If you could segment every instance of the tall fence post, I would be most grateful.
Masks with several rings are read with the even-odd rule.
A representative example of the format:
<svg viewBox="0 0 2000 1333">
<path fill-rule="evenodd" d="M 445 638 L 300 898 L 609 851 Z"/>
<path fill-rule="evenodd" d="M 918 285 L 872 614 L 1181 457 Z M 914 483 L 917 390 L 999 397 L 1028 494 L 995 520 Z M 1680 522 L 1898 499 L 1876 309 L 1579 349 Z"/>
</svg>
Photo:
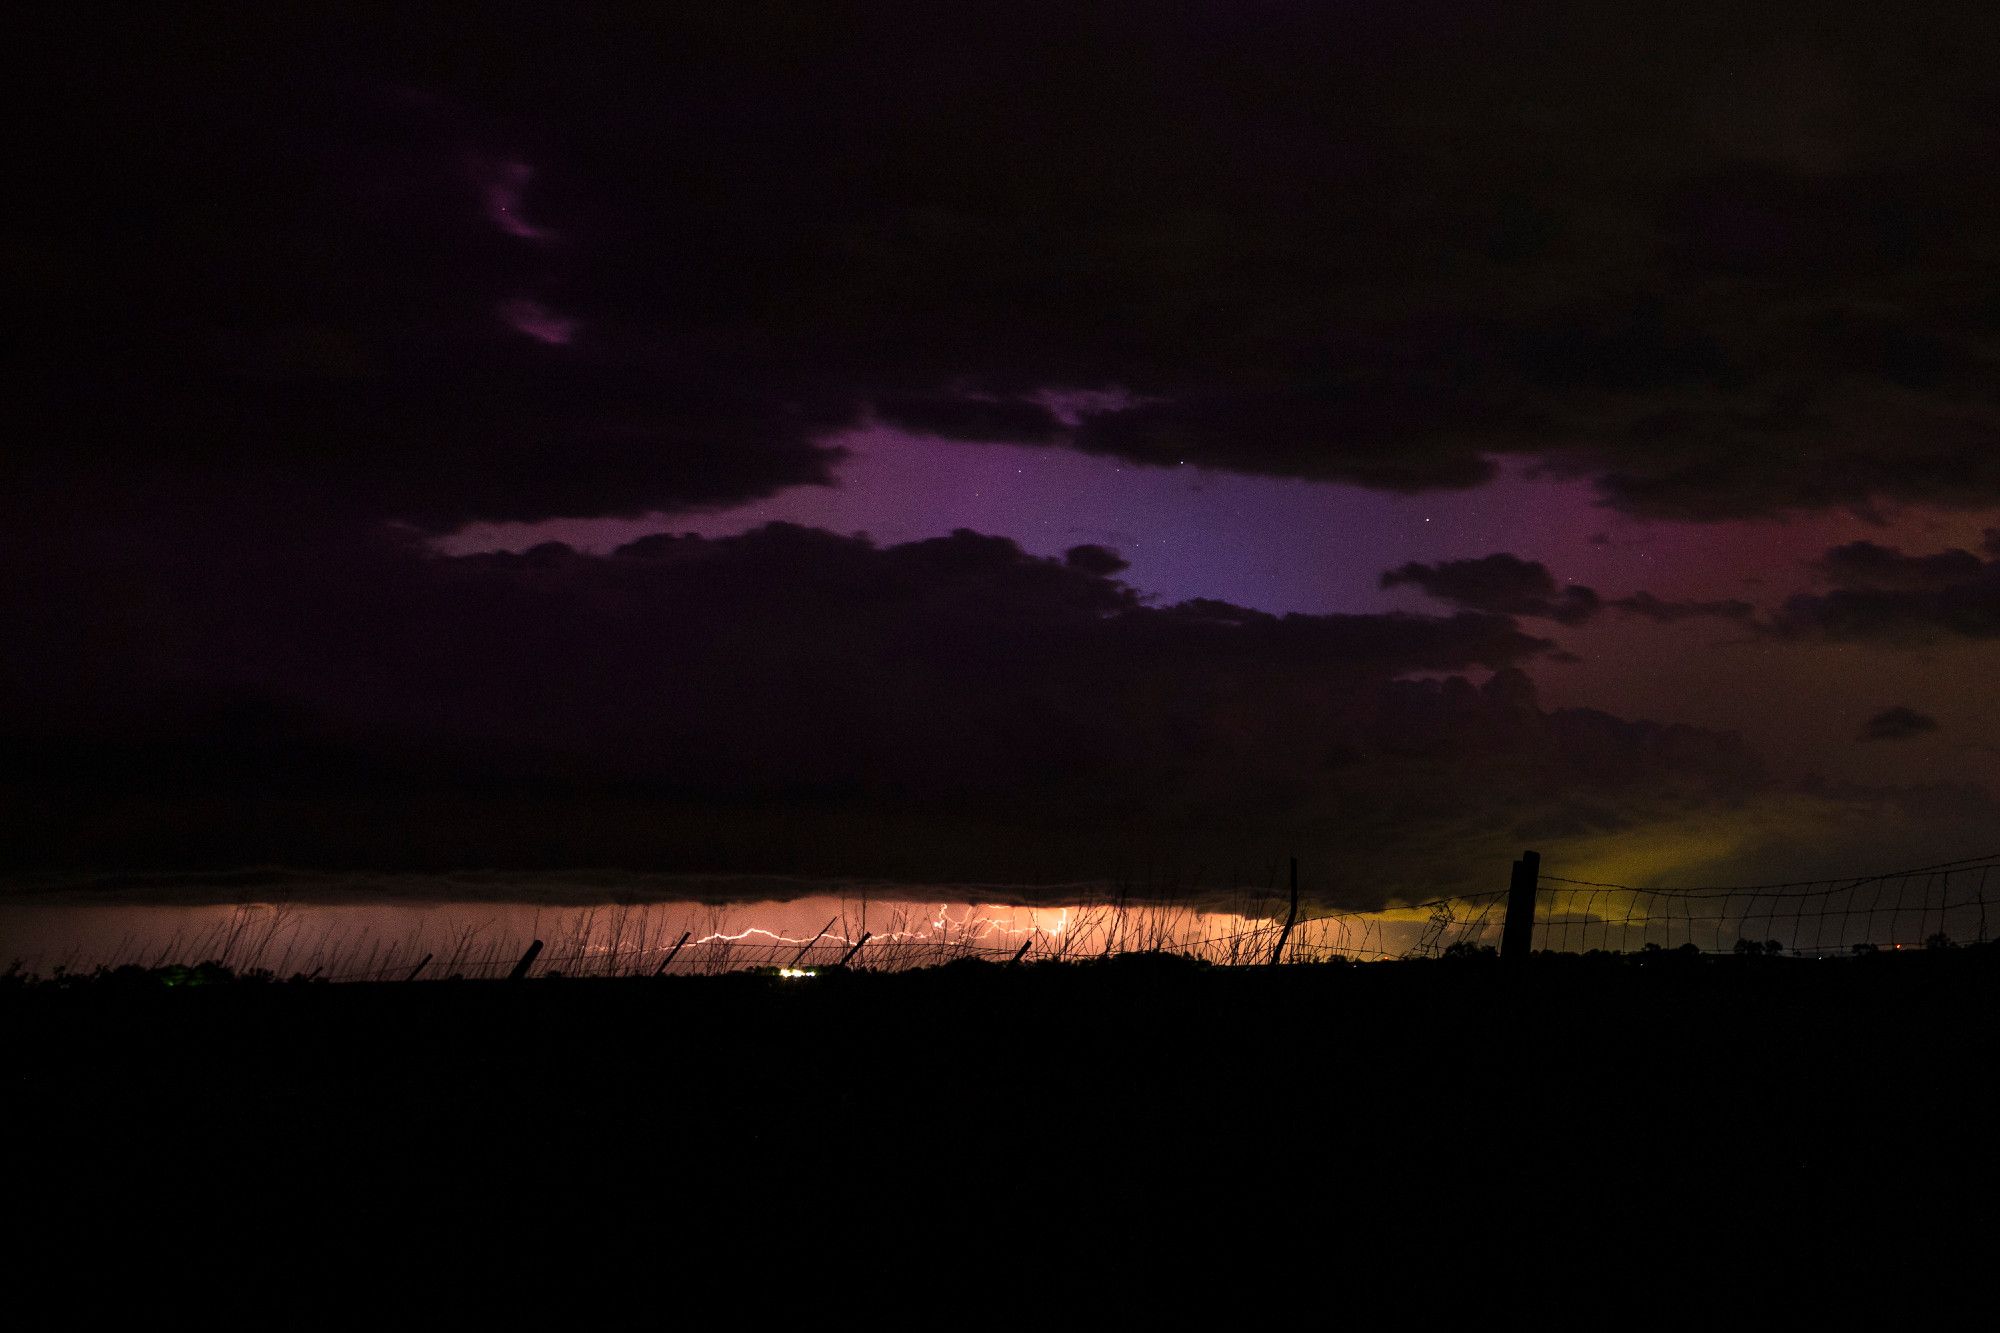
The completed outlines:
<svg viewBox="0 0 2000 1333">
<path fill-rule="evenodd" d="M 543 941 L 535 938 L 511 972 L 508 979 L 512 981 L 518 981 L 527 977 L 530 968 L 544 947 Z"/>
<path fill-rule="evenodd" d="M 800 965 L 810 951 L 838 921 L 838 916 L 830 920 L 815 937 L 800 949 L 789 966 L 796 967 Z"/>
<path fill-rule="evenodd" d="M 1526 851 L 1513 864 L 1502 939 L 1501 954 L 1503 959 L 1525 959 L 1532 950 L 1535 910 L 1540 858 L 1536 851 Z"/>
<path fill-rule="evenodd" d="M 691 936 L 691 931 L 684 931 L 684 933 L 657 966 L 652 976 L 658 977 L 664 974 L 682 948 Z"/>
<path fill-rule="evenodd" d="M 1268 963 L 1274 966 L 1280 963 L 1291 933 L 1296 921 L 1298 910 L 1298 860 L 1294 855 L 1289 861 L 1289 907 L 1285 922 Z"/>
</svg>

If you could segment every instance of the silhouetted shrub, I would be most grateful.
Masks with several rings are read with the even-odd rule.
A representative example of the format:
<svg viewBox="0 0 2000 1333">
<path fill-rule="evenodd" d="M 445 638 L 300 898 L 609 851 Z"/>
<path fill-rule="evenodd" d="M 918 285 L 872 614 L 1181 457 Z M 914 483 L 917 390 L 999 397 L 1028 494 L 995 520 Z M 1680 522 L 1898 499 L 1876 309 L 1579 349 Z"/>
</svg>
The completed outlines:
<svg viewBox="0 0 2000 1333">
<path fill-rule="evenodd" d="M 1746 938 L 1739 938 L 1734 945 L 1734 953 L 1740 956 L 1762 956 L 1777 957 L 1784 955 L 1785 947 L 1779 940 L 1769 939 L 1762 941 Z"/>
</svg>

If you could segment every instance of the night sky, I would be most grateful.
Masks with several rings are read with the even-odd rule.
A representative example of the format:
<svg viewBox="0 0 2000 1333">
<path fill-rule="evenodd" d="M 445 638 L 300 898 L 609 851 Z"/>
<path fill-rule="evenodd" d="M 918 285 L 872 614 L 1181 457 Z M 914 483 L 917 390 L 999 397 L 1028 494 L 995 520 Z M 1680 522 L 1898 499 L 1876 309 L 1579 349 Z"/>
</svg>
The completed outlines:
<svg viewBox="0 0 2000 1333">
<path fill-rule="evenodd" d="M 37 16 L 24 103 L 36 109 L 4 229 L 16 330 L 10 439 L 0 466 L 0 854 L 14 873 L 280 864 L 338 870 L 597 867 L 1028 883 L 1256 880 L 1297 852 L 1323 898 L 1362 905 L 1496 884 L 1521 847 L 1578 876 L 1688 884 L 1855 873 L 1991 852 L 2000 834 L 2000 718 L 1988 704 L 2000 636 L 2000 97 L 1989 59 L 2000 21 L 1871 4 L 1151 3 L 731 4 L 691 16 L 680 8 L 226 7 Z"/>
</svg>

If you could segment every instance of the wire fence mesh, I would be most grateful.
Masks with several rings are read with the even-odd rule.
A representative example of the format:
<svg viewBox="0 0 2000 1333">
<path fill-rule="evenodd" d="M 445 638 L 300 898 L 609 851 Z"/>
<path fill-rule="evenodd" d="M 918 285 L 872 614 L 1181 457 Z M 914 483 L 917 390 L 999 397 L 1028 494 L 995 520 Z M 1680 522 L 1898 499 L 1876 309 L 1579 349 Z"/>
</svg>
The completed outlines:
<svg viewBox="0 0 2000 1333">
<path fill-rule="evenodd" d="M 2000 888 L 2000 856 L 1987 856 L 1887 874 L 1774 884 L 1675 888 L 1632 886 L 1541 875 L 1536 904 L 1537 947 L 1566 952 L 1693 948 L 1703 952 L 1755 952 L 1820 956 L 1876 950 L 1902 950 L 1986 943 L 1990 938 L 1990 896 Z"/>
</svg>

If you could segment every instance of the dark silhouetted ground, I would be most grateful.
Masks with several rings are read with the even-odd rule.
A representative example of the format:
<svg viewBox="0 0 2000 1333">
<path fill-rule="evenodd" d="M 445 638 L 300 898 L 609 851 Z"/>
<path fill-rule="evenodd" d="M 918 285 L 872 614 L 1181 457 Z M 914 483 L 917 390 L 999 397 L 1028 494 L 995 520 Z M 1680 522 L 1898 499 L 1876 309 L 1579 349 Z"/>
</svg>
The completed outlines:
<svg viewBox="0 0 2000 1333">
<path fill-rule="evenodd" d="M 470 1272 L 480 1300 L 516 1281 L 593 1293 L 607 1310 L 728 1271 L 748 1309 L 797 1308 L 784 1291 L 914 1293 L 1033 1308 L 1054 1283 L 1241 1291 L 1304 1283 L 1330 1298 L 1409 1263 L 1445 1286 L 1622 1279 L 1674 1289 L 1738 1279 L 1773 1294 L 1825 1290 L 1809 1269 L 1875 1265 L 1891 1243 L 1946 1244 L 1990 1199 L 2000 1141 L 1990 1094 L 2000 1026 L 2000 955 L 1981 949 L 1846 960 L 1660 957 L 1638 964 L 1542 955 L 1511 971 L 1490 960 L 1224 971 L 1155 958 L 1015 970 L 969 963 L 913 974 L 330 986 L 294 983 L 12 985 L 2 995 L 14 1208 L 33 1247 L 102 1257 L 114 1269 L 138 1256 L 200 1266 L 218 1286 L 307 1263 L 361 1281 Z"/>
</svg>

